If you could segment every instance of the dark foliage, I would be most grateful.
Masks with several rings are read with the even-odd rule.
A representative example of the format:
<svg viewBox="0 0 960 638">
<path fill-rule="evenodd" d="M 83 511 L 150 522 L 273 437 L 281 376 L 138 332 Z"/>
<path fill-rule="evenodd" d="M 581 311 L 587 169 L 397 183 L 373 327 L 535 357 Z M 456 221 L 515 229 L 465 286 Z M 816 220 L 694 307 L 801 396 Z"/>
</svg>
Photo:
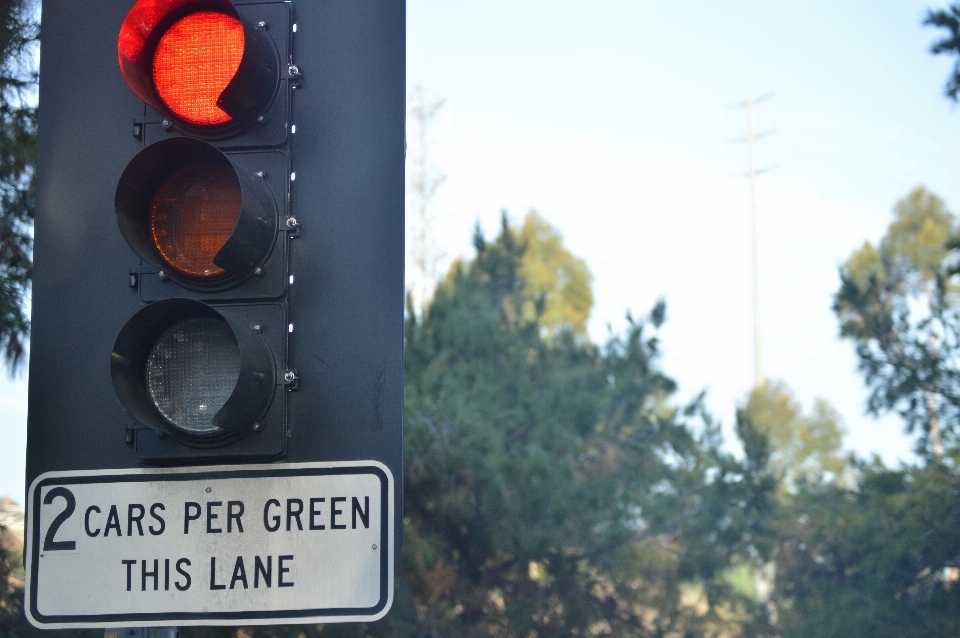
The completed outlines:
<svg viewBox="0 0 960 638">
<path fill-rule="evenodd" d="M 1 0 L 0 5 L 0 347 L 4 359 L 12 371 L 24 361 L 29 324 L 26 308 L 32 270 L 32 223 L 34 215 L 34 172 L 36 145 L 36 109 L 34 105 L 37 78 L 34 61 L 39 34 L 37 18 L 37 3 L 33 0 Z"/>
<path fill-rule="evenodd" d="M 960 5 L 955 4 L 943 10 L 929 10 L 923 25 L 939 27 L 947 30 L 949 34 L 932 44 L 930 49 L 933 54 L 960 54 Z M 948 79 L 944 88 L 945 95 L 956 102 L 960 93 L 960 59 L 955 64 L 952 72 Z"/>
</svg>

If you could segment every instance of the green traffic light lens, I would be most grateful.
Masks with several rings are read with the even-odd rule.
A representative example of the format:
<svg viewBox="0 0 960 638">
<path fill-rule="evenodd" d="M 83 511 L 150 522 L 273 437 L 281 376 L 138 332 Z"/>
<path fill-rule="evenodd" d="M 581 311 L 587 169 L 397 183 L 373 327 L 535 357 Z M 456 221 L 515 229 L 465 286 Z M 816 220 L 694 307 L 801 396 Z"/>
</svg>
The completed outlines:
<svg viewBox="0 0 960 638">
<path fill-rule="evenodd" d="M 187 434 L 196 435 L 216 434 L 222 430 L 211 422 L 235 390 L 240 372 L 240 348 L 232 330 L 224 321 L 207 317 L 198 317 L 179 322 L 166 330 L 152 346 L 146 360 L 146 387 L 153 405 L 162 417 L 173 426 Z"/>
</svg>

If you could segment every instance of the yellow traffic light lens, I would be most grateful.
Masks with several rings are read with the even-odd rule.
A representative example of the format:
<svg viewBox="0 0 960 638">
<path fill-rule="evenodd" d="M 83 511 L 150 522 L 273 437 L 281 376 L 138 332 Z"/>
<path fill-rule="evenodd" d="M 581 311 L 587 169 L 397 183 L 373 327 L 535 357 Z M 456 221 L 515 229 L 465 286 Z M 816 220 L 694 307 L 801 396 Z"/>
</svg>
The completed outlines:
<svg viewBox="0 0 960 638">
<path fill-rule="evenodd" d="M 175 273 L 187 278 L 204 281 L 216 280 L 226 275 L 226 271 L 215 264 L 214 258 L 230 237 L 239 222 L 241 207 L 241 190 L 235 173 L 229 165 L 209 162 L 191 165 L 173 174 L 157 189 L 149 208 L 149 228 L 154 245 L 160 257 Z"/>
<path fill-rule="evenodd" d="M 240 371 L 240 350 L 235 335 L 225 321 L 207 317 L 199 317 L 180 322 L 167 329 L 153 345 L 147 357 L 146 368 L 146 386 L 152 403 L 165 420 L 175 427 L 189 434 L 209 434 L 218 432 L 222 429 L 212 424 L 212 420 L 228 400 L 236 387 Z"/>
<path fill-rule="evenodd" d="M 213 11 L 200 11 L 185 16 L 170 27 L 160 39 L 153 58 L 153 77 L 157 94 L 174 115 L 192 125 L 214 126 L 230 122 L 232 117 L 218 106 L 218 99 L 238 71 L 244 52 L 244 31 L 241 22 L 233 16 Z"/>
</svg>

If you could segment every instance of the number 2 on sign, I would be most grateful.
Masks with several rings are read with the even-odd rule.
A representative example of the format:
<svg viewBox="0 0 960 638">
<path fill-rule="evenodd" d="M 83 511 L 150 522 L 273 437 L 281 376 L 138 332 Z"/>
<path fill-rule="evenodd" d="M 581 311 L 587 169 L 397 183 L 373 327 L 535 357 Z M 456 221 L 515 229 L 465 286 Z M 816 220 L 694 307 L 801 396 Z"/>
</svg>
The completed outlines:
<svg viewBox="0 0 960 638">
<path fill-rule="evenodd" d="M 44 538 L 43 551 L 76 550 L 76 541 L 59 541 L 55 540 L 56 534 L 60 527 L 73 513 L 76 507 L 76 500 L 74 494 L 67 488 L 61 486 L 51 489 L 45 496 L 43 502 L 46 505 L 51 505 L 56 498 L 61 497 L 66 501 L 66 507 L 53 521 L 48 529 Z"/>
</svg>

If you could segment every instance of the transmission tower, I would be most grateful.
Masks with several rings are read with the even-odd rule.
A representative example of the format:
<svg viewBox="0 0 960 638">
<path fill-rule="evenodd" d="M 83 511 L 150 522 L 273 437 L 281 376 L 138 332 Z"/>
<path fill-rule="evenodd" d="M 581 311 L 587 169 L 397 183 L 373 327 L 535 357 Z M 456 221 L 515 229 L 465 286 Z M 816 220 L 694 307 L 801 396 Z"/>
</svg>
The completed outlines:
<svg viewBox="0 0 960 638">
<path fill-rule="evenodd" d="M 747 115 L 747 136 L 735 141 L 744 142 L 748 145 L 749 166 L 748 172 L 744 174 L 749 180 L 750 200 L 753 308 L 754 385 L 759 386 L 765 378 L 763 370 L 762 355 L 759 261 L 755 185 L 755 180 L 757 176 L 773 169 L 775 165 L 756 169 L 754 159 L 754 142 L 773 133 L 773 129 L 754 134 L 753 113 L 754 106 L 773 97 L 772 92 L 760 97 L 746 100 L 729 106 L 746 109 Z"/>
</svg>

